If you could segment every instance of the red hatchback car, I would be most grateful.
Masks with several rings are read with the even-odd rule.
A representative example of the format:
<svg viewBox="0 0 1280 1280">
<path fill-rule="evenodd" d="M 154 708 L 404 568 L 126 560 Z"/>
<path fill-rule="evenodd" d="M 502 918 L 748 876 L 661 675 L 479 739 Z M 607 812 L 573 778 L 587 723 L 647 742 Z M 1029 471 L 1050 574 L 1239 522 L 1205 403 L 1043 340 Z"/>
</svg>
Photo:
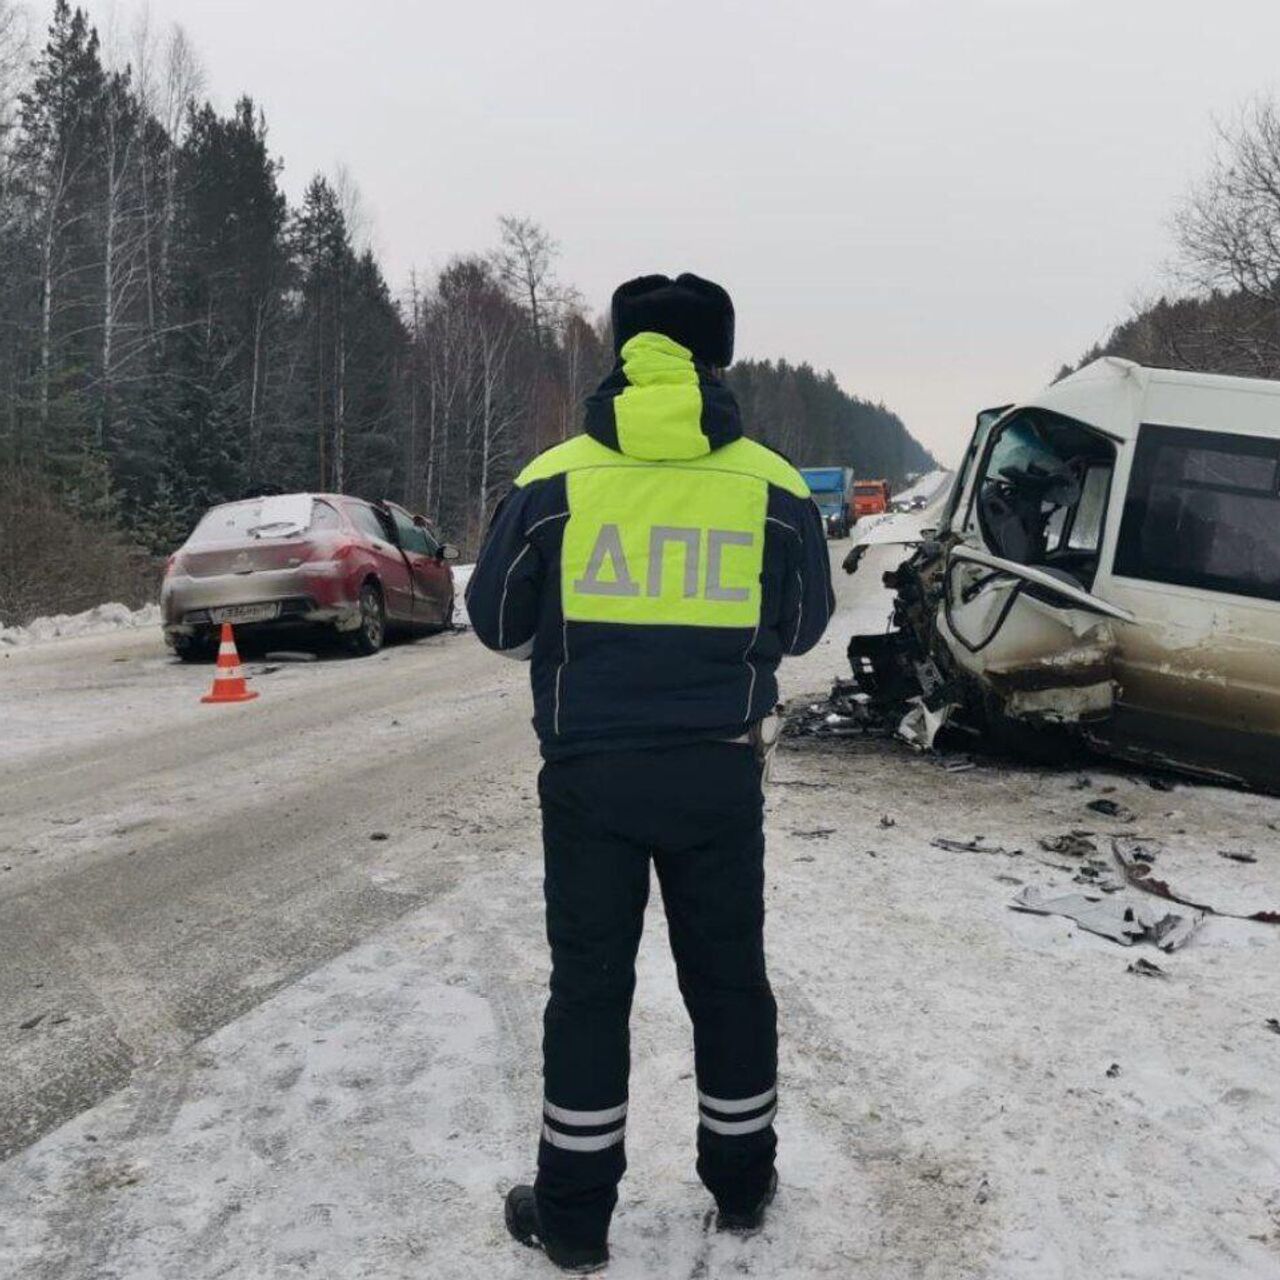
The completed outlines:
<svg viewBox="0 0 1280 1280">
<path fill-rule="evenodd" d="M 220 623 L 229 622 L 253 632 L 311 625 L 332 629 L 355 654 L 376 654 L 390 629 L 419 632 L 440 631 L 451 625 L 454 603 L 453 561 L 459 552 L 438 538 L 426 520 L 390 502 L 371 503 L 352 497 L 328 494 L 289 494 L 250 499 L 211 507 L 182 547 L 169 558 L 160 598 L 166 641 L 180 658 L 196 661 L 213 653 Z"/>
</svg>

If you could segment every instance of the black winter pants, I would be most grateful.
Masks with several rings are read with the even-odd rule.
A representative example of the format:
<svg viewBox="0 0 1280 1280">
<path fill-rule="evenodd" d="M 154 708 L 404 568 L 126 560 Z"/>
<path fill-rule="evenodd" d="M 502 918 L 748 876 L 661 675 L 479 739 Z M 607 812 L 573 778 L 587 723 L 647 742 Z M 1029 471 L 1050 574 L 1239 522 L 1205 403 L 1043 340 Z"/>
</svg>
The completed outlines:
<svg viewBox="0 0 1280 1280">
<path fill-rule="evenodd" d="M 545 890 L 552 973 L 544 1026 L 544 1119 L 536 1190 L 543 1231 L 557 1243 L 588 1246 L 604 1242 L 626 1164 L 624 1143 L 629 1079 L 629 1016 L 635 983 L 634 965 L 649 891 L 651 859 L 657 869 L 682 996 L 693 1021 L 698 1099 L 697 1172 L 722 1209 L 753 1208 L 768 1188 L 776 1146 L 776 1008 L 766 974 L 764 947 L 762 793 L 759 767 L 750 746 L 710 742 L 663 749 L 611 752 L 546 763 L 540 778 L 545 854 Z"/>
</svg>

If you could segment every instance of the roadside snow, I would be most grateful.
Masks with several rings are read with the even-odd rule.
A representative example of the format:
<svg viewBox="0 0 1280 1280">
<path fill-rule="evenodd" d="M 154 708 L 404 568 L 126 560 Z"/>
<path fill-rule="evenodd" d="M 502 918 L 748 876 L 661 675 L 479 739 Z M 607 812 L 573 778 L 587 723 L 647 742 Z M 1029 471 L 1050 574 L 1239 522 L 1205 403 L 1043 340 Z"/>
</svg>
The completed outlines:
<svg viewBox="0 0 1280 1280">
<path fill-rule="evenodd" d="M 454 565 L 453 570 L 455 596 L 453 622 L 455 627 L 469 627 L 469 618 L 466 607 L 465 592 L 475 567 L 474 563 L 465 565 Z"/>
<path fill-rule="evenodd" d="M 74 615 L 62 614 L 38 618 L 23 627 L 0 627 L 0 646 L 6 645 L 16 647 L 45 642 L 56 639 L 75 638 L 119 630 L 158 627 L 160 623 L 160 606 L 154 602 L 133 611 L 121 603 L 106 603 Z"/>
</svg>

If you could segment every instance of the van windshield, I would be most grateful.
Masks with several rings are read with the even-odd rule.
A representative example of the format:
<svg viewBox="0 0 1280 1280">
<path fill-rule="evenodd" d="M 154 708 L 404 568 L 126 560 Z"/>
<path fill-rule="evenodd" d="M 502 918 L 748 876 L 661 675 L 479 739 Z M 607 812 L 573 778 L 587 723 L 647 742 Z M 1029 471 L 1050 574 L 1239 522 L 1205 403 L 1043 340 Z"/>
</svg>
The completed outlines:
<svg viewBox="0 0 1280 1280">
<path fill-rule="evenodd" d="M 1107 439 L 1081 422 L 1042 410 L 1027 409 L 1014 413 L 992 434 L 976 492 L 976 518 L 986 543 L 997 555 L 1017 563 L 1044 568 L 1088 590 L 1096 576 L 1115 461 L 1115 448 Z"/>
</svg>

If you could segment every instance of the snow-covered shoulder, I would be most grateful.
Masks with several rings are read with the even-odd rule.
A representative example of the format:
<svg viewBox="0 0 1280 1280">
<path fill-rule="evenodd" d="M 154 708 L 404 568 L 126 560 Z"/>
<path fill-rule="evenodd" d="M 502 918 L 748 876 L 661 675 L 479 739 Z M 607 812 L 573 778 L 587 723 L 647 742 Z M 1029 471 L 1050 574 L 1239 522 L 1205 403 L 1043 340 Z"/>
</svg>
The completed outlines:
<svg viewBox="0 0 1280 1280">
<path fill-rule="evenodd" d="M 19 647 L 58 639 L 75 638 L 108 632 L 160 626 L 161 617 L 158 604 L 150 603 L 138 609 L 131 609 L 124 604 L 112 602 L 102 604 L 73 615 L 61 614 L 37 618 L 25 626 L 11 627 L 0 626 L 0 646 Z"/>
</svg>

